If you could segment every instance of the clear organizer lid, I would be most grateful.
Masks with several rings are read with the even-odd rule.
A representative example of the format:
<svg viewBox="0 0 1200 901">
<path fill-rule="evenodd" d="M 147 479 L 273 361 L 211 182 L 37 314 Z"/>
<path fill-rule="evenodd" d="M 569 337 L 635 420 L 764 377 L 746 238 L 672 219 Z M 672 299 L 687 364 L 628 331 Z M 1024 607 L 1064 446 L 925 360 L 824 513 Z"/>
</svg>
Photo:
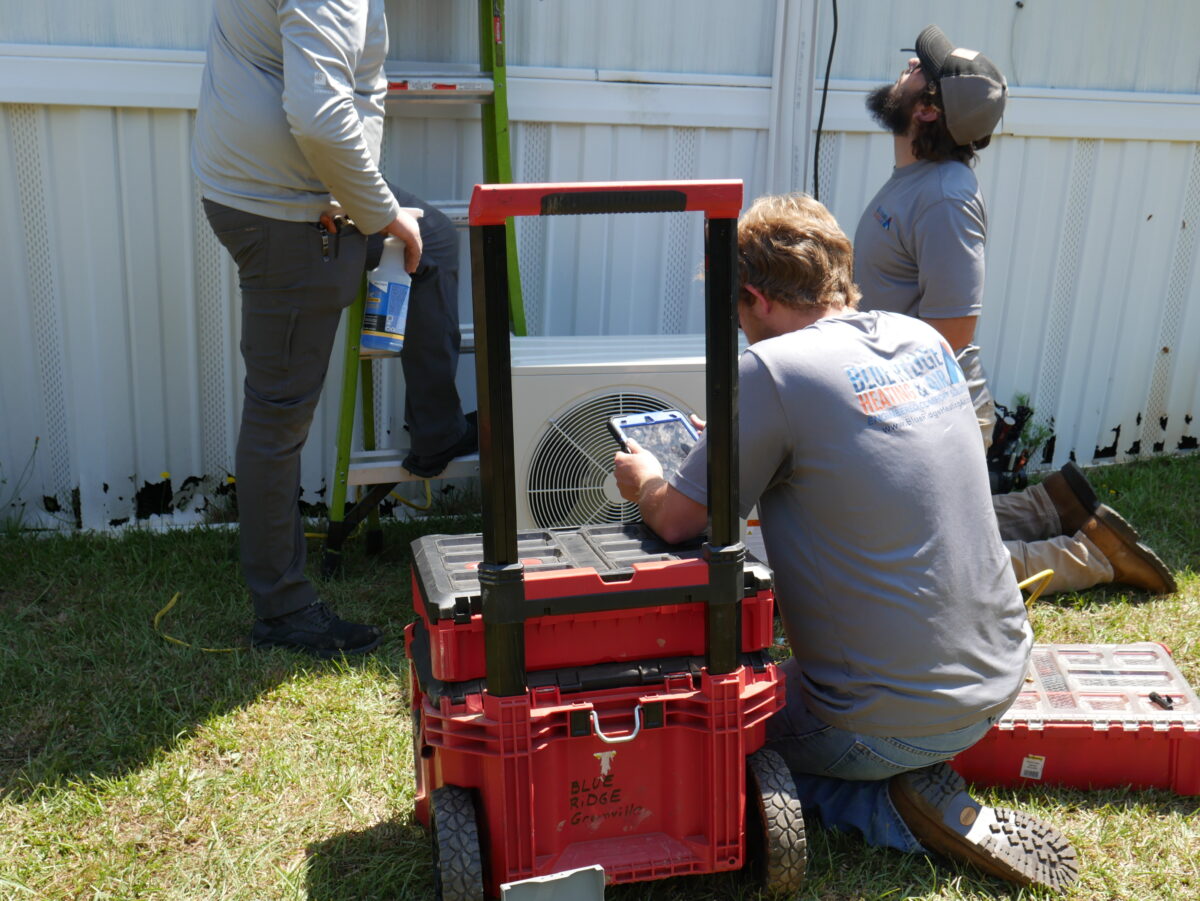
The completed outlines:
<svg viewBox="0 0 1200 901">
<path fill-rule="evenodd" d="M 1020 725 L 1037 728 L 1055 724 L 1089 724 L 1098 730 L 1113 729 L 1138 730 L 1148 728 L 1164 731 L 1181 727 L 1188 732 L 1200 732 L 1200 701 L 1178 669 L 1167 649 L 1158 643 L 1148 642 L 1124 645 L 1035 645 L 1023 690 L 997 725 L 1002 731 Z"/>
</svg>

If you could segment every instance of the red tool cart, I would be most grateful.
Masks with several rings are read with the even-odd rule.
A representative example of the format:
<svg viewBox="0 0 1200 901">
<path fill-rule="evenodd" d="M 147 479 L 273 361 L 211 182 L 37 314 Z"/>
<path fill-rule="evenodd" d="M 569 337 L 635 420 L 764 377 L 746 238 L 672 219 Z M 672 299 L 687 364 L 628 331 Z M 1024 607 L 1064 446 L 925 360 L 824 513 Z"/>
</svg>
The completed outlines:
<svg viewBox="0 0 1200 901">
<path fill-rule="evenodd" d="M 600 864 L 609 884 L 747 868 L 769 890 L 794 892 L 803 879 L 806 853 L 803 818 L 792 780 L 780 756 L 763 748 L 766 721 L 783 703 L 784 684 L 767 653 L 772 641 L 773 596 L 769 570 L 747 559 L 737 531 L 736 219 L 742 203 L 741 181 L 476 186 L 470 205 L 484 530 L 481 535 L 427 536 L 414 543 L 413 592 L 418 619 L 405 630 L 411 677 L 418 820 L 432 829 L 437 896 L 448 901 L 495 897 L 504 883 Z M 702 211 L 706 221 L 707 406 L 711 535 L 689 546 L 668 546 L 641 524 L 520 532 L 516 530 L 505 223 L 510 216 Z"/>
</svg>

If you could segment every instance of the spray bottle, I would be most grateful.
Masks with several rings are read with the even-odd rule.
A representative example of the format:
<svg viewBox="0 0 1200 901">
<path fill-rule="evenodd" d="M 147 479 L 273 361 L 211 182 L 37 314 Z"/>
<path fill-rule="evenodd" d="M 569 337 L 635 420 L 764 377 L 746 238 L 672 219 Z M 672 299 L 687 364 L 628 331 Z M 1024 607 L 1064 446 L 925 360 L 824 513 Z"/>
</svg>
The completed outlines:
<svg viewBox="0 0 1200 901">
<path fill-rule="evenodd" d="M 368 283 L 360 345 L 363 351 L 397 353 L 403 349 L 411 280 L 404 266 L 405 242 L 390 234 L 385 239 L 379 265 L 368 273 Z M 418 209 L 404 208 L 419 219 L 423 211 Z"/>
</svg>

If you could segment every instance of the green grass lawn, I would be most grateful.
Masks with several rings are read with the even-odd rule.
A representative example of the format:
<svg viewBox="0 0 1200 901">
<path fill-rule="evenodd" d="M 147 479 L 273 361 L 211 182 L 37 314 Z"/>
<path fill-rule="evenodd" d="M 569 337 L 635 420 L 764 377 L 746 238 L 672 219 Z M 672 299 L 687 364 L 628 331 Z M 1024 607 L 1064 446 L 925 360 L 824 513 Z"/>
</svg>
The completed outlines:
<svg viewBox="0 0 1200 901">
<path fill-rule="evenodd" d="M 323 595 L 344 616 L 383 624 L 389 637 L 378 653 L 360 661 L 317 662 L 282 651 L 252 652 L 246 646 L 251 614 L 236 569 L 235 532 L 214 528 L 166 534 L 0 539 L 0 899 L 344 899 L 433 897 L 428 837 L 412 817 L 413 783 L 402 628 L 411 618 L 408 542 L 424 531 L 475 531 L 477 520 L 389 525 L 383 555 L 367 558 L 358 543 L 348 549 L 344 578 L 323 586 Z M 1181 590 L 1166 599 L 1107 589 L 1039 601 L 1032 615 L 1039 641 L 1117 643 L 1153 640 L 1165 642 L 1194 688 L 1200 679 L 1200 456 L 1092 470 L 1093 482 L 1108 501 L 1132 521 L 1177 574 Z M 1077 899 L 1200 898 L 1198 799 L 1160 791 L 1039 789 L 979 790 L 986 801 L 1035 811 L 1059 825 L 1075 843 L 1083 864 Z M 1032 896 L 948 863 L 865 847 L 858 838 L 815 831 L 810 837 L 809 880 L 801 898 L 962 899 Z M 714 899 L 755 897 L 733 874 L 609 888 L 613 899 Z M 211 653 L 170 643 L 154 630 L 154 617 L 177 592 L 179 603 L 162 619 L 162 630 L 192 645 L 235 651 Z"/>
</svg>

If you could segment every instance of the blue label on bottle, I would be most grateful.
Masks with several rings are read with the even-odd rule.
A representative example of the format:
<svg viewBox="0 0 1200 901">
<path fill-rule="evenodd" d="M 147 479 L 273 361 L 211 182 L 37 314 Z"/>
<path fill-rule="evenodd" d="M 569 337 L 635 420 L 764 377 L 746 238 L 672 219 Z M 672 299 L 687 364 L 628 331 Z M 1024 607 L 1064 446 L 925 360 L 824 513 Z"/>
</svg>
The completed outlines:
<svg viewBox="0 0 1200 901">
<path fill-rule="evenodd" d="M 369 282 L 363 320 L 361 345 L 364 349 L 389 352 L 399 352 L 403 345 L 410 288 L 408 284 L 392 282 L 385 283 Z"/>
</svg>

